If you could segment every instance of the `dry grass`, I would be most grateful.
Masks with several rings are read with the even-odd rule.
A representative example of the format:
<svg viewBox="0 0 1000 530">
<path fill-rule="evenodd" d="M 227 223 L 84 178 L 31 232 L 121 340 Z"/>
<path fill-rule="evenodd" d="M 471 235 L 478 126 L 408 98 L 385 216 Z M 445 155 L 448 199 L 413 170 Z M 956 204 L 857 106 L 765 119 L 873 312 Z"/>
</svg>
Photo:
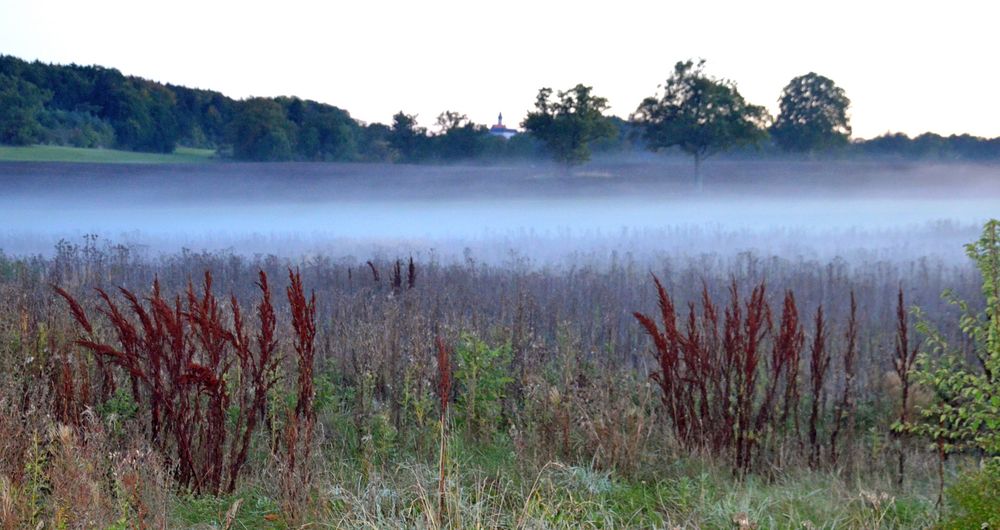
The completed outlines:
<svg viewBox="0 0 1000 530">
<path fill-rule="evenodd" d="M 296 526 L 428 528 L 709 527 L 908 527 L 932 518 L 936 459 L 920 447 L 907 447 L 907 485 L 884 481 L 899 465 L 888 426 L 899 414 L 898 386 L 885 385 L 881 374 L 892 373 L 898 284 L 947 333 L 958 333 L 935 291 L 946 285 L 961 293 L 977 293 L 976 277 L 964 269 L 761 260 L 748 255 L 732 261 L 666 261 L 656 291 L 636 264 L 544 270 L 495 268 L 471 262 L 452 265 L 373 260 L 363 275 L 356 264 L 192 254 L 151 261 L 69 247 L 52 260 L 0 260 L 0 527 L 48 526 L 243 527 Z M 465 435 L 463 406 L 445 414 L 451 399 L 465 397 L 462 360 L 447 348 L 462 333 L 512 351 L 499 373 L 508 378 L 491 419 Z M 289 275 L 288 306 L 273 301 L 268 279 Z M 799 322 L 800 307 L 810 312 L 823 305 L 823 332 Z M 809 458 L 829 436 L 837 438 L 837 455 L 820 453 L 810 471 Z M 630 311 L 658 305 L 658 315 L 637 325 Z M 944 472 L 950 478 L 965 464 L 954 458 Z M 188 280 L 212 271 L 197 289 Z M 379 269 L 391 271 L 391 282 L 380 282 Z M 50 282 L 64 290 L 54 297 Z"/>
</svg>

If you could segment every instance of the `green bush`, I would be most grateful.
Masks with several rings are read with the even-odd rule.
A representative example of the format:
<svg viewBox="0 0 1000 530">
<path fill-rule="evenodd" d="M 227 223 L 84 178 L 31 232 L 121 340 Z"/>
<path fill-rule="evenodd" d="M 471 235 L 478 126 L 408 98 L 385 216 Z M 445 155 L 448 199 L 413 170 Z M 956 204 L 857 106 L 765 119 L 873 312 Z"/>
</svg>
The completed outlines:
<svg viewBox="0 0 1000 530">
<path fill-rule="evenodd" d="M 947 453 L 973 449 L 989 456 L 1000 456 L 1000 221 L 992 220 L 985 225 L 981 239 L 966 246 L 967 253 L 976 263 L 982 277 L 982 290 L 985 301 L 985 310 L 974 311 L 970 304 L 946 292 L 944 296 L 961 309 L 960 329 L 968 336 L 973 347 L 975 362 L 970 363 L 964 353 L 951 347 L 939 332 L 921 318 L 919 328 L 927 338 L 927 349 L 918 360 L 917 382 L 934 393 L 935 401 L 921 410 L 919 421 L 894 427 L 921 436 L 937 444 Z"/>
<path fill-rule="evenodd" d="M 512 353 L 509 345 L 492 348 L 481 340 L 471 335 L 464 335 L 456 352 L 458 365 L 455 371 L 455 379 L 460 388 L 458 400 L 459 421 L 476 440 L 482 440 L 484 436 L 493 434 L 502 427 L 502 408 L 508 385 L 514 380 L 509 376 Z"/>
<path fill-rule="evenodd" d="M 113 424 L 118 424 L 124 421 L 130 420 L 135 418 L 138 412 L 138 405 L 129 391 L 123 388 L 118 388 L 112 396 L 106 401 L 97 406 L 98 415 L 107 422 Z"/>
<path fill-rule="evenodd" d="M 949 509 L 940 526 L 945 529 L 965 529 L 1000 528 L 1000 461 L 994 460 L 982 470 L 964 475 L 946 491 L 949 504 Z"/>
</svg>

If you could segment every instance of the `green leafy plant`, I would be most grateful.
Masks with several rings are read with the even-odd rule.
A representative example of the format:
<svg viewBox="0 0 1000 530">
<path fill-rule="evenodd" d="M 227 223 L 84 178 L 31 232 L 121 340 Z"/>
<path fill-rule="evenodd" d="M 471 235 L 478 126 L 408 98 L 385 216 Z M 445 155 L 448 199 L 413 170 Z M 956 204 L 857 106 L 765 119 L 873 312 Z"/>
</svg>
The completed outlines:
<svg viewBox="0 0 1000 530">
<path fill-rule="evenodd" d="M 982 290 L 985 300 L 985 308 L 981 311 L 974 311 L 968 302 L 959 299 L 949 291 L 943 296 L 961 309 L 960 328 L 969 338 L 973 347 L 974 362 L 970 363 L 966 357 L 951 348 L 940 332 L 928 323 L 927 319 L 919 318 L 918 329 L 926 336 L 930 354 L 924 353 L 918 359 L 918 369 L 914 375 L 918 384 L 933 391 L 934 401 L 921 409 L 918 420 L 895 424 L 894 429 L 915 434 L 931 440 L 945 453 L 974 449 L 994 458 L 1000 457 L 1000 319 L 1000 221 L 992 220 L 985 225 L 981 239 L 966 246 L 967 255 L 975 261 L 982 277 Z"/>
<path fill-rule="evenodd" d="M 39 435 L 34 433 L 31 439 L 31 444 L 25 464 L 26 484 L 24 491 L 27 501 L 29 521 L 29 526 L 34 527 L 42 519 L 44 509 L 43 502 L 44 498 L 50 490 L 49 480 L 46 473 L 47 461 L 46 452 Z"/>
<path fill-rule="evenodd" d="M 460 418 L 469 434 L 478 440 L 500 428 L 501 420 L 502 402 L 506 395 L 507 386 L 514 380 L 509 376 L 512 353 L 509 345 L 504 345 L 494 348 L 489 347 L 485 342 L 469 334 L 464 334 L 455 353 L 458 361 L 455 373 L 455 380 L 462 390 L 458 399 L 461 414 Z"/>
<path fill-rule="evenodd" d="M 916 311 L 919 318 L 918 329 L 926 336 L 931 355 L 925 352 L 917 358 L 917 371 L 913 374 L 917 384 L 933 391 L 934 401 L 921 409 L 917 421 L 906 421 L 904 416 L 892 426 L 895 431 L 911 433 L 929 440 L 935 445 L 939 458 L 938 472 L 939 504 L 944 494 L 944 459 L 948 453 L 971 450 L 979 452 L 989 459 L 985 470 L 975 475 L 962 477 L 948 495 L 959 512 L 973 519 L 961 519 L 966 522 L 993 526 L 999 517 L 994 507 L 996 498 L 985 504 L 979 501 L 991 483 L 994 492 L 1000 477 L 1000 320 L 1000 221 L 990 220 L 985 226 L 979 240 L 966 246 L 967 255 L 974 260 L 981 274 L 985 308 L 981 311 L 974 311 L 969 303 L 947 291 L 943 296 L 961 310 L 960 329 L 970 340 L 974 362 L 969 362 L 969 356 L 953 350 L 940 332 Z"/>
<path fill-rule="evenodd" d="M 129 391 L 124 388 L 118 388 L 112 396 L 106 401 L 97 405 L 97 411 L 99 415 L 111 429 L 113 434 L 117 435 L 121 435 L 123 431 L 123 423 L 136 418 L 139 410 L 139 406 Z"/>
<path fill-rule="evenodd" d="M 406 412 L 402 418 L 404 422 L 408 422 L 415 428 L 409 429 L 410 439 L 419 453 L 430 444 L 431 437 L 436 435 L 430 427 L 436 418 L 435 399 L 431 382 L 422 376 L 421 367 L 412 364 L 404 370 L 402 408 Z"/>
<path fill-rule="evenodd" d="M 994 461 L 989 464 L 983 469 L 963 476 L 948 489 L 947 494 L 951 508 L 939 527 L 947 529 L 980 528 L 995 528 L 1000 527 L 1000 505 L 997 501 L 1000 497 L 1000 464 Z"/>
<path fill-rule="evenodd" d="M 362 377 L 358 396 L 361 401 L 361 409 L 356 426 L 359 435 L 358 448 L 364 474 L 366 478 L 391 459 L 397 449 L 398 433 L 392 422 L 388 407 L 376 398 L 376 382 L 375 375 L 370 372 L 365 372 Z"/>
</svg>

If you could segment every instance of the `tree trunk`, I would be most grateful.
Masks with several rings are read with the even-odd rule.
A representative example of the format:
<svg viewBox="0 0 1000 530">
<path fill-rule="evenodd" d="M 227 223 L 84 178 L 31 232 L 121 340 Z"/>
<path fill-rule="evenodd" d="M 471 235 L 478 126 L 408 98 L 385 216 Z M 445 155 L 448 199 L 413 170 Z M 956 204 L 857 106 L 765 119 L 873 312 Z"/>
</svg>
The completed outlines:
<svg viewBox="0 0 1000 530">
<path fill-rule="evenodd" d="M 703 181 L 700 170 L 701 160 L 701 154 L 696 152 L 694 156 L 695 168 L 695 181 L 696 191 L 700 193 L 703 191 Z"/>
</svg>

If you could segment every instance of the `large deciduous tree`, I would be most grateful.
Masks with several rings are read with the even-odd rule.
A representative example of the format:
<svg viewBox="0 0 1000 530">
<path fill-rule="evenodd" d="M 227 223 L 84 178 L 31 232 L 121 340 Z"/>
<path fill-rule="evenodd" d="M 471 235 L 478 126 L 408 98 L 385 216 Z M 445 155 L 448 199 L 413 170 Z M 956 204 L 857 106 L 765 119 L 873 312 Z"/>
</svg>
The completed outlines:
<svg viewBox="0 0 1000 530">
<path fill-rule="evenodd" d="M 676 146 L 694 158 L 696 183 L 701 189 L 700 163 L 706 158 L 716 153 L 738 146 L 755 144 L 766 137 L 766 123 L 769 117 L 765 108 L 746 102 L 732 81 L 711 77 L 704 72 L 705 60 L 676 62 L 673 73 L 656 95 L 644 99 L 630 119 L 641 127 L 648 149 L 655 151 Z"/>
<path fill-rule="evenodd" d="M 250 98 L 238 104 L 231 128 L 231 140 L 234 155 L 237 159 L 260 161 L 288 160 L 292 158 L 296 135 L 295 126 L 289 119 L 283 106 L 275 100 L 266 98 Z"/>
<path fill-rule="evenodd" d="M 784 89 L 779 101 L 780 113 L 771 129 L 771 136 L 778 145 L 785 150 L 799 152 L 813 152 L 847 145 L 851 130 L 847 113 L 850 102 L 843 89 L 839 87 L 829 78 L 811 72 L 792 79 Z"/>
<path fill-rule="evenodd" d="M 609 107 L 606 99 L 592 94 L 592 87 L 579 84 L 570 90 L 557 92 L 554 98 L 552 88 L 541 88 L 536 99 L 535 110 L 529 113 L 521 125 L 531 134 L 542 142 L 556 160 L 567 165 L 580 164 L 590 159 L 590 143 L 600 139 L 613 137 L 617 131 L 607 116 L 603 114 Z"/>
<path fill-rule="evenodd" d="M 470 159 L 479 157 L 485 149 L 488 136 L 488 129 L 484 126 L 472 123 L 466 115 L 455 111 L 444 111 L 437 117 L 436 124 L 440 132 L 434 138 L 434 150 L 441 159 L 448 160 Z"/>
<path fill-rule="evenodd" d="M 40 89 L 30 82 L 0 73 L 0 144 L 24 145 L 36 142 L 42 133 L 38 119 L 42 112 L 44 102 L 50 98 L 51 94 Z"/>
<path fill-rule="evenodd" d="M 358 126 L 346 111 L 331 105 L 322 104 L 309 100 L 304 100 L 294 97 L 281 97 L 276 99 L 286 110 L 288 118 L 295 126 L 297 143 L 293 146 L 297 157 L 307 160 L 352 160 L 358 157 L 354 129 Z"/>
<path fill-rule="evenodd" d="M 417 125 L 417 115 L 410 115 L 401 111 L 393 116 L 393 122 L 388 137 L 389 144 L 404 162 L 416 162 L 426 157 L 429 138 L 426 129 Z"/>
</svg>

